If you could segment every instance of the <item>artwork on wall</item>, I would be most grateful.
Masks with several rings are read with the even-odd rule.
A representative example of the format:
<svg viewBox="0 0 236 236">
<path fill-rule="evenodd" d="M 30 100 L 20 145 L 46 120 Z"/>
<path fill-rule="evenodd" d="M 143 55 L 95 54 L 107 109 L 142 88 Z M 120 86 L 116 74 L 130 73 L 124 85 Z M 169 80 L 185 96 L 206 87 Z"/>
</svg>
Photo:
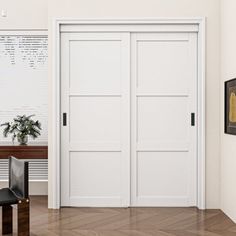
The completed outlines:
<svg viewBox="0 0 236 236">
<path fill-rule="evenodd" d="M 0 123 L 4 123 L 10 121 L 18 115 L 29 115 L 34 114 L 37 120 L 39 120 L 42 124 L 42 130 L 41 135 L 36 142 L 47 142 L 48 110 L 48 40 L 47 31 L 1 31 L 0 34 Z M 11 137 L 5 138 L 0 134 L 0 142 L 7 142 L 11 141 Z M 31 138 L 29 141 L 33 141 Z"/>
<path fill-rule="evenodd" d="M 225 84 L 225 133 L 230 134 L 236 135 L 236 79 L 231 79 L 233 80 L 226 81 Z"/>
</svg>

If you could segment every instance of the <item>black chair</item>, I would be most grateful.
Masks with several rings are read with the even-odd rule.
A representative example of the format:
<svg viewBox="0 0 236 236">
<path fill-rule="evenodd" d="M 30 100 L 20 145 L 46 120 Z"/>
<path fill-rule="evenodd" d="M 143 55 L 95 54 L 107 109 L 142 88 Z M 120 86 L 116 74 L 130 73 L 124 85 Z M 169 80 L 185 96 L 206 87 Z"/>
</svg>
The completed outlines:
<svg viewBox="0 0 236 236">
<path fill-rule="evenodd" d="M 13 157 L 9 157 L 9 188 L 0 189 L 0 206 L 2 206 L 2 234 L 11 234 L 13 226 L 12 221 L 12 205 L 17 204 L 17 230 L 19 236 L 30 236 L 29 223 L 29 208 L 28 183 L 28 162 L 23 161 L 17 159 Z"/>
</svg>

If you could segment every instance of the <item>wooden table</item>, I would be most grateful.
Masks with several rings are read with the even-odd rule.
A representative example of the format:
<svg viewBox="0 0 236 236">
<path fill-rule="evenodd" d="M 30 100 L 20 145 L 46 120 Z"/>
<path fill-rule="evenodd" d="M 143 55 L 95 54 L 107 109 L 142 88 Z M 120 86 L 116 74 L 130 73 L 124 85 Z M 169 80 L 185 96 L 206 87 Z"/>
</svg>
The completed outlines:
<svg viewBox="0 0 236 236">
<path fill-rule="evenodd" d="M 48 147 L 46 143 L 30 143 L 27 145 L 21 145 L 9 143 L 0 143 L 0 159 L 6 159 L 10 156 L 13 156 L 20 159 L 48 159 Z"/>
</svg>

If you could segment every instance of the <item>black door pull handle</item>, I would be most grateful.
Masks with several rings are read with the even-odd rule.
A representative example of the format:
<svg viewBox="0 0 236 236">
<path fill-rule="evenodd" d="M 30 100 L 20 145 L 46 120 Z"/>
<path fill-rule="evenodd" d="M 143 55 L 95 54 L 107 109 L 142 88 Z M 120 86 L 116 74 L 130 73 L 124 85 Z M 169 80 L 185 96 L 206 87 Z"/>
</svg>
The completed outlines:
<svg viewBox="0 0 236 236">
<path fill-rule="evenodd" d="M 191 113 L 191 126 L 195 126 L 195 113 Z"/>
<path fill-rule="evenodd" d="M 65 113 L 63 113 L 63 126 L 66 126 L 67 124 L 67 114 Z"/>
</svg>

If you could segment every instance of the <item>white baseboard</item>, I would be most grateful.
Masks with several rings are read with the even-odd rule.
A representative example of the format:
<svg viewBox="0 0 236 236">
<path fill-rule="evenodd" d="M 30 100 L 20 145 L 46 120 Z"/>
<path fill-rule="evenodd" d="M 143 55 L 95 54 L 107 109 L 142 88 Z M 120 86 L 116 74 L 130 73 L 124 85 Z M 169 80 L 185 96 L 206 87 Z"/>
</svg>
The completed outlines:
<svg viewBox="0 0 236 236">
<path fill-rule="evenodd" d="M 46 182 L 30 182 L 29 185 L 29 195 L 48 195 L 48 183 Z M 0 184 L 0 188 L 8 187 L 8 182 L 6 181 L 1 181 Z"/>
</svg>

